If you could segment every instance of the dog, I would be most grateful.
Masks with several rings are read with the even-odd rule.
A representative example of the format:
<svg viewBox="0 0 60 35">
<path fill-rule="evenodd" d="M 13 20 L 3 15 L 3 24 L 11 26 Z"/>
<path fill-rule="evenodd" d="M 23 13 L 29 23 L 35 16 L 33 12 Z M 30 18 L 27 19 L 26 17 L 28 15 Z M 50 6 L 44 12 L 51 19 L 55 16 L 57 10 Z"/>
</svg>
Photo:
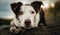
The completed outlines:
<svg viewBox="0 0 60 35">
<path fill-rule="evenodd" d="M 41 5 L 42 5 L 44 4 L 40 1 L 35 1 L 30 4 L 24 4 L 20 2 L 14 3 L 11 4 L 11 8 L 15 15 L 15 18 L 11 21 L 10 26 L 10 31 L 14 32 L 18 32 L 22 30 L 23 29 L 27 29 L 34 28 L 38 27 L 40 23 L 46 24 L 45 23 L 45 19 L 43 13 L 44 13 L 42 7 L 41 9 Z"/>
</svg>

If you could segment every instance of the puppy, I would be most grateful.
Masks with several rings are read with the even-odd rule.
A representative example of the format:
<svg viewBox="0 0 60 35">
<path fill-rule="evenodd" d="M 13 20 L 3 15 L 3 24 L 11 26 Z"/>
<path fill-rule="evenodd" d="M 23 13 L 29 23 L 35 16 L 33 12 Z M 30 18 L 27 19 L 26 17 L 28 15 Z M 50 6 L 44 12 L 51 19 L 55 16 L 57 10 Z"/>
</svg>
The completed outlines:
<svg viewBox="0 0 60 35">
<path fill-rule="evenodd" d="M 24 4 L 20 2 L 14 3 L 11 4 L 11 8 L 15 15 L 15 18 L 11 21 L 10 26 L 10 31 L 17 32 L 21 31 L 23 27 L 23 29 L 28 29 L 38 27 L 39 22 L 40 24 L 41 18 L 40 20 L 41 14 L 40 13 L 41 9 L 41 5 L 42 5 L 44 4 L 40 1 L 35 1 L 30 4 Z M 44 20 L 43 17 L 42 19 Z"/>
</svg>

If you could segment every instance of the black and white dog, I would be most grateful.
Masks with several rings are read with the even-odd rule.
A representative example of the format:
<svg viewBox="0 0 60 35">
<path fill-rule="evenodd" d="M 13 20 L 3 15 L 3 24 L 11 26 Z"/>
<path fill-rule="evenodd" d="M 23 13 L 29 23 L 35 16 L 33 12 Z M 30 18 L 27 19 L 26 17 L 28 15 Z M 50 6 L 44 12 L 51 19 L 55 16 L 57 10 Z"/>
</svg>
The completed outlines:
<svg viewBox="0 0 60 35">
<path fill-rule="evenodd" d="M 35 1 L 30 4 L 24 4 L 20 2 L 14 3 L 11 4 L 11 8 L 14 13 L 15 13 L 16 17 L 11 21 L 10 26 L 11 24 L 10 31 L 15 32 L 19 32 L 19 31 L 23 29 L 21 28 L 28 29 L 38 27 L 39 23 L 44 23 L 42 24 L 47 25 L 45 23 L 44 12 L 41 7 L 41 5 L 42 5 L 44 4 L 40 1 Z"/>
</svg>

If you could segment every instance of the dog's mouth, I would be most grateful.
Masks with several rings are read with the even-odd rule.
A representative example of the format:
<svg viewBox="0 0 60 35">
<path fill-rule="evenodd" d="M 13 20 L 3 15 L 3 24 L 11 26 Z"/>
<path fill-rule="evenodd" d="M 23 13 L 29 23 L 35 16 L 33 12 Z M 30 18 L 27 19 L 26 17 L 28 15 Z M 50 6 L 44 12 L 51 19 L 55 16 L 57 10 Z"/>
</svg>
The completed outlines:
<svg viewBox="0 0 60 35">
<path fill-rule="evenodd" d="M 31 21 L 29 20 L 27 20 L 23 23 L 25 23 L 25 27 L 30 27 L 31 25 Z"/>
<path fill-rule="evenodd" d="M 25 22 L 26 27 L 29 27 L 31 23 L 32 22 L 27 21 L 29 22 Z"/>
</svg>

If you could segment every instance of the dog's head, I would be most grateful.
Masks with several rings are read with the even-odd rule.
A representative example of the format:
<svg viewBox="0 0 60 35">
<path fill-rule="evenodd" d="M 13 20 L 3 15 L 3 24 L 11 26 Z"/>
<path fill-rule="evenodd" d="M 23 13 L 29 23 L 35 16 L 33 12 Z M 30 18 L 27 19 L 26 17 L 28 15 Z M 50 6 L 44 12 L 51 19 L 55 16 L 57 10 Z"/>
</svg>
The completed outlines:
<svg viewBox="0 0 60 35">
<path fill-rule="evenodd" d="M 16 17 L 16 19 L 20 22 L 14 24 L 18 27 L 31 28 L 39 26 L 38 25 L 39 20 L 40 16 L 39 18 L 40 15 L 39 14 L 41 5 L 44 4 L 40 1 L 35 1 L 30 4 L 24 4 L 20 2 L 14 3 L 11 4 L 11 8 L 14 13 L 15 13 Z"/>
</svg>

